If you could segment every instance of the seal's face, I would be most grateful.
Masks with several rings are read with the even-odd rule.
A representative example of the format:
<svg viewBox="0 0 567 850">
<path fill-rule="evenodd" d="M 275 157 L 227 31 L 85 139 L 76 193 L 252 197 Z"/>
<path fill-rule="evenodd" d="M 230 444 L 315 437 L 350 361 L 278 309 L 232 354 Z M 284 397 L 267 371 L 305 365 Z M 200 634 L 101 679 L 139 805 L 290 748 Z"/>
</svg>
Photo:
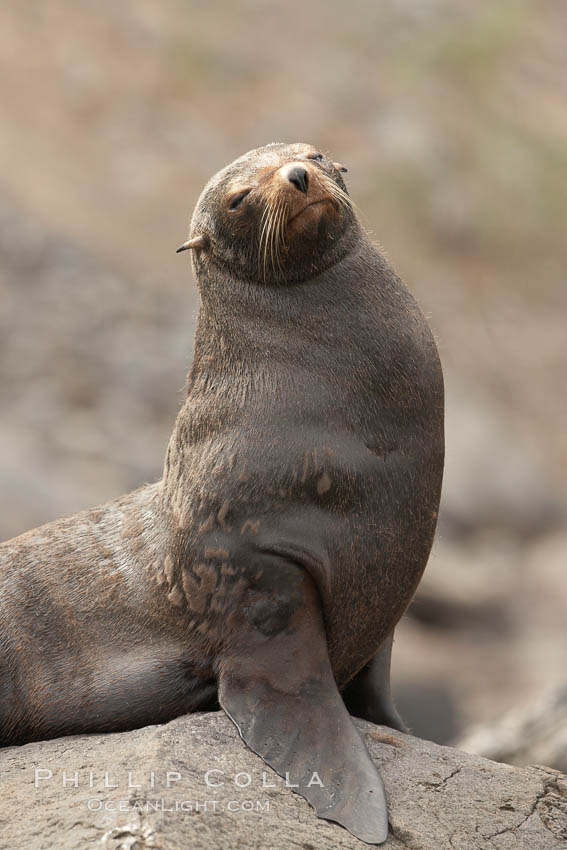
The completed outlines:
<svg viewBox="0 0 567 850">
<path fill-rule="evenodd" d="M 351 202 L 341 175 L 346 169 L 338 163 L 332 162 L 314 147 L 306 144 L 273 144 L 249 152 L 215 175 L 206 186 L 196 206 L 191 225 L 191 239 L 177 250 L 194 249 L 194 261 L 198 279 L 209 264 L 220 267 L 232 275 L 255 283 L 282 284 L 309 279 L 336 261 L 343 238 L 353 226 L 355 219 Z"/>
</svg>

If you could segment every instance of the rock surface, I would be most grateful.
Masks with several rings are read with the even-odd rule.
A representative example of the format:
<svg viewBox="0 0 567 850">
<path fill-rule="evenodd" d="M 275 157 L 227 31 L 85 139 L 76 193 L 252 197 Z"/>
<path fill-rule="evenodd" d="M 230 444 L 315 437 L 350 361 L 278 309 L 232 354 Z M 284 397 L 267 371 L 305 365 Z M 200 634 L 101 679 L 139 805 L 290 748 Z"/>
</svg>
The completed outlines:
<svg viewBox="0 0 567 850">
<path fill-rule="evenodd" d="M 193 714 L 162 725 L 122 734 L 79 736 L 9 748 L 0 752 L 1 773 L 0 849 L 9 850 L 60 850 L 91 847 L 103 850 L 205 850 L 283 848 L 318 850 L 367 847 L 340 827 L 316 818 L 314 811 L 241 742 L 232 723 L 222 713 Z M 389 801 L 391 832 L 385 847 L 424 850 L 550 850 L 567 846 L 567 777 L 546 767 L 514 768 L 365 723 L 358 724 L 383 775 Z"/>
</svg>

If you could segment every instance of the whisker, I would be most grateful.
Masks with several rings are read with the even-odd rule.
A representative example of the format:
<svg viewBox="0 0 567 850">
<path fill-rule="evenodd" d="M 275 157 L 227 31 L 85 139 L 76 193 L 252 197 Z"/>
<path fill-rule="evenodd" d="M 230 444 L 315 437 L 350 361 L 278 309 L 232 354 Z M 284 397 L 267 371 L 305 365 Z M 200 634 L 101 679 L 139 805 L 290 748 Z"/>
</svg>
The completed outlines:
<svg viewBox="0 0 567 850">
<path fill-rule="evenodd" d="M 275 273 L 276 270 L 275 255 L 277 251 L 277 243 L 276 241 L 278 233 L 279 222 L 283 205 L 282 199 L 280 198 L 273 215 L 271 236 L 270 243 L 270 256 L 272 269 Z"/>
<path fill-rule="evenodd" d="M 267 281 L 268 271 L 268 253 L 271 259 L 272 248 L 271 246 L 273 235 L 274 218 L 278 203 L 274 206 L 269 200 L 264 211 L 262 232 L 261 235 L 261 255 L 263 262 L 263 271 L 264 281 Z"/>
<path fill-rule="evenodd" d="M 259 263 L 263 260 L 263 267 L 264 281 L 267 276 L 267 243 L 270 226 L 270 221 L 272 213 L 270 204 L 266 205 L 262 216 L 261 225 L 261 231 L 259 243 L 259 251 L 258 255 Z"/>
<path fill-rule="evenodd" d="M 326 174 L 321 174 L 325 186 L 334 199 L 341 205 L 350 209 L 356 209 L 356 206 L 352 200 L 352 198 Z"/>
<path fill-rule="evenodd" d="M 275 248 L 275 254 L 278 270 L 283 277 L 283 271 L 281 261 L 281 250 L 285 245 L 285 225 L 287 209 L 286 203 L 282 202 L 276 223 Z"/>
<path fill-rule="evenodd" d="M 286 235 L 286 231 L 287 225 L 289 218 L 289 207 L 286 201 L 284 206 L 280 228 L 280 247 L 282 251 L 287 249 Z M 283 270 L 282 273 L 283 276 Z"/>
</svg>

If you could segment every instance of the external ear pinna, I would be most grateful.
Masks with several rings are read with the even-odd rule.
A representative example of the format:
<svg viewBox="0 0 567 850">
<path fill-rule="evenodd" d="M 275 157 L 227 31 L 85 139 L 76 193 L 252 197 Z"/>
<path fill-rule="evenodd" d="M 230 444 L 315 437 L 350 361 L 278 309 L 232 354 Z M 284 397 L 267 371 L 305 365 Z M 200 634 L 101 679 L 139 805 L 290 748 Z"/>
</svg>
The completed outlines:
<svg viewBox="0 0 567 850">
<path fill-rule="evenodd" d="M 176 250 L 176 254 L 187 250 L 196 249 L 202 249 L 206 247 L 208 241 L 206 236 L 202 235 L 199 235 L 189 240 L 184 243 L 178 248 Z"/>
</svg>

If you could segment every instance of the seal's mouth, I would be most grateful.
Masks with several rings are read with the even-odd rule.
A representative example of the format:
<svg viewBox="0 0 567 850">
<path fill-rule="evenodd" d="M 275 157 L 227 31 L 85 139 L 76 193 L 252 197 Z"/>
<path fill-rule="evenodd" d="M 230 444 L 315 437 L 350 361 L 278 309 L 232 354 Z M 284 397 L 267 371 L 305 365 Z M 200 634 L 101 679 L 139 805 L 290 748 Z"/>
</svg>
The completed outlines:
<svg viewBox="0 0 567 850">
<path fill-rule="evenodd" d="M 300 210 L 289 218 L 287 221 L 287 225 L 291 224 L 295 220 L 302 215 L 310 208 L 320 205 L 325 204 L 330 204 L 336 207 L 336 203 L 330 198 L 323 198 L 318 200 L 313 201 L 307 204 Z"/>
</svg>

